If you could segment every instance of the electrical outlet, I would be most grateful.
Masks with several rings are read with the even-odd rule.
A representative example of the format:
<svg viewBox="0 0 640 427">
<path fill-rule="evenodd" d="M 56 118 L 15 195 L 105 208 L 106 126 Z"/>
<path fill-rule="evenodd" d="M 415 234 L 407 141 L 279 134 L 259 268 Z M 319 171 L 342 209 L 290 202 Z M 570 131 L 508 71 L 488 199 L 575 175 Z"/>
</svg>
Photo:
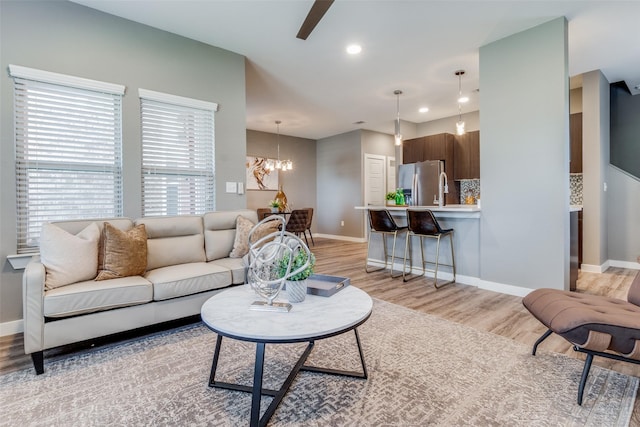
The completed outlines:
<svg viewBox="0 0 640 427">
<path fill-rule="evenodd" d="M 343 227 L 344 227 L 344 220 L 343 222 L 342 220 L 340 225 Z"/>
</svg>

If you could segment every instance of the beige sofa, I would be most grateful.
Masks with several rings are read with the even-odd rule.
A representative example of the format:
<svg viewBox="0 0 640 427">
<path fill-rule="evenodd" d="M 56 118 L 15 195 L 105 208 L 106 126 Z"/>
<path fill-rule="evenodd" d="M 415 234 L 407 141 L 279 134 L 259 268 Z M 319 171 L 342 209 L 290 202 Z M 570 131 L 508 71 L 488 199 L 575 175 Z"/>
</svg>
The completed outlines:
<svg viewBox="0 0 640 427">
<path fill-rule="evenodd" d="M 31 354 L 36 372 L 40 375 L 44 370 L 43 350 L 199 314 L 202 304 L 213 295 L 227 287 L 244 283 L 245 266 L 242 258 L 229 258 L 236 239 L 236 220 L 239 214 L 256 224 L 258 215 L 251 210 L 209 212 L 201 216 L 150 217 L 133 220 L 123 218 L 89 221 L 55 222 L 56 226 L 74 236 L 95 222 L 101 230 L 105 221 L 120 230 L 127 231 L 142 223 L 146 230 L 147 262 L 144 274 L 98 281 L 84 280 L 51 289 L 45 285 L 46 269 L 41 259 L 35 257 L 26 267 L 23 278 L 24 338 L 25 354 Z M 55 254 L 63 257 L 67 254 Z"/>
</svg>

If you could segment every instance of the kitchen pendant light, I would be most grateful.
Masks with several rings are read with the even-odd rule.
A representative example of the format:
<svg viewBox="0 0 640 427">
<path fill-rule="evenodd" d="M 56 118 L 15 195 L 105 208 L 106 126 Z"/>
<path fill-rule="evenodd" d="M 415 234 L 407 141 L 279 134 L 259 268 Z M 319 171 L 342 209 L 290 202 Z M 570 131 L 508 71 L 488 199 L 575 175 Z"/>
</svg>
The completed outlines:
<svg viewBox="0 0 640 427">
<path fill-rule="evenodd" d="M 265 168 L 270 171 L 274 171 L 276 169 L 284 171 L 293 169 L 293 164 L 291 160 L 280 160 L 279 132 L 279 126 L 281 123 L 280 119 L 275 121 L 277 128 L 277 159 L 274 163 L 273 159 L 269 159 L 267 160 Z"/>
<path fill-rule="evenodd" d="M 458 78 L 459 82 L 458 105 L 459 115 L 459 119 L 456 123 L 456 135 L 465 135 L 465 123 L 462 119 L 461 114 L 461 104 L 468 101 L 468 97 L 463 97 L 461 89 L 461 77 L 465 74 L 465 70 L 459 70 L 454 73 Z"/>
<path fill-rule="evenodd" d="M 398 146 L 402 145 L 402 135 L 400 132 L 400 118 L 399 101 L 399 97 L 403 92 L 400 90 L 395 90 L 394 93 L 396 95 L 397 99 L 397 116 L 395 122 L 395 134 L 394 132 L 395 145 Z"/>
</svg>

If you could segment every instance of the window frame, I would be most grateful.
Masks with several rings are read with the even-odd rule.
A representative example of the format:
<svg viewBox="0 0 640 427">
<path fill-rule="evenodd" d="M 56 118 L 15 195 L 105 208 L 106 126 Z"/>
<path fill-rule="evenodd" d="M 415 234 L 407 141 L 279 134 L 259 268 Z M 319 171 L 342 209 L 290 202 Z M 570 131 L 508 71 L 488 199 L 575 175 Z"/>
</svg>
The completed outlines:
<svg viewBox="0 0 640 427">
<path fill-rule="evenodd" d="M 16 192 L 17 249 L 19 255 L 38 252 L 41 225 L 45 222 L 59 220 L 122 216 L 123 208 L 122 165 L 122 101 L 126 86 L 13 65 L 9 65 L 9 74 L 14 80 L 13 88 L 14 96 L 14 132 Z M 100 187 L 92 194 L 94 199 L 104 196 L 105 184 L 113 189 L 112 206 L 106 208 L 103 202 L 92 204 L 87 211 L 73 209 L 82 201 L 71 197 L 66 209 L 54 210 L 41 201 L 55 189 L 66 190 L 73 194 L 73 185 L 83 183 L 81 176 L 92 175 L 99 178 Z M 79 108 L 82 121 L 65 123 L 61 111 L 66 104 L 70 109 Z M 38 196 L 38 184 L 29 180 L 40 173 L 44 176 L 58 176 L 58 185 L 42 185 Z M 46 106 L 38 98 L 44 97 L 53 99 L 51 106 Z M 63 144 L 67 144 L 67 157 L 61 155 Z M 102 150 L 104 141 L 109 150 Z M 78 136 L 78 130 L 83 131 L 82 137 Z M 103 179 L 110 174 L 113 179 Z M 53 128 L 60 126 L 63 132 Z"/>
<path fill-rule="evenodd" d="M 217 103 L 163 93 L 140 88 L 141 162 L 141 210 L 143 216 L 154 216 L 188 214 L 201 214 L 215 209 L 215 113 L 218 109 Z M 161 156 L 162 152 L 173 153 L 176 157 L 174 164 L 170 166 L 167 155 Z M 168 181 L 173 181 L 173 193 L 171 194 Z"/>
</svg>

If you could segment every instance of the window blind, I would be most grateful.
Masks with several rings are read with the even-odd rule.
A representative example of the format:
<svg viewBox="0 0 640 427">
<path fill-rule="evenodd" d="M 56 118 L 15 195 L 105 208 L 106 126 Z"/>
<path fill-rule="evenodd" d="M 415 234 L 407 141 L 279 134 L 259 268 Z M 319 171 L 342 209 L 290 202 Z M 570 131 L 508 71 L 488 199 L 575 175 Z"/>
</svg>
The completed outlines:
<svg viewBox="0 0 640 427">
<path fill-rule="evenodd" d="M 215 209 L 214 138 L 214 103 L 211 109 L 192 107 L 188 102 L 174 103 L 178 97 L 169 98 L 172 102 L 159 101 L 160 95 L 145 97 L 146 92 L 141 90 L 142 160 L 142 208 L 144 216 L 165 215 L 200 214 Z"/>
<path fill-rule="evenodd" d="M 44 222 L 60 220 L 113 217 L 122 215 L 122 120 L 121 107 L 122 93 L 113 93 L 27 79 L 11 74 L 14 78 L 14 102 L 16 161 L 17 223 L 18 252 L 23 253 L 37 250 L 41 227 Z"/>
</svg>

